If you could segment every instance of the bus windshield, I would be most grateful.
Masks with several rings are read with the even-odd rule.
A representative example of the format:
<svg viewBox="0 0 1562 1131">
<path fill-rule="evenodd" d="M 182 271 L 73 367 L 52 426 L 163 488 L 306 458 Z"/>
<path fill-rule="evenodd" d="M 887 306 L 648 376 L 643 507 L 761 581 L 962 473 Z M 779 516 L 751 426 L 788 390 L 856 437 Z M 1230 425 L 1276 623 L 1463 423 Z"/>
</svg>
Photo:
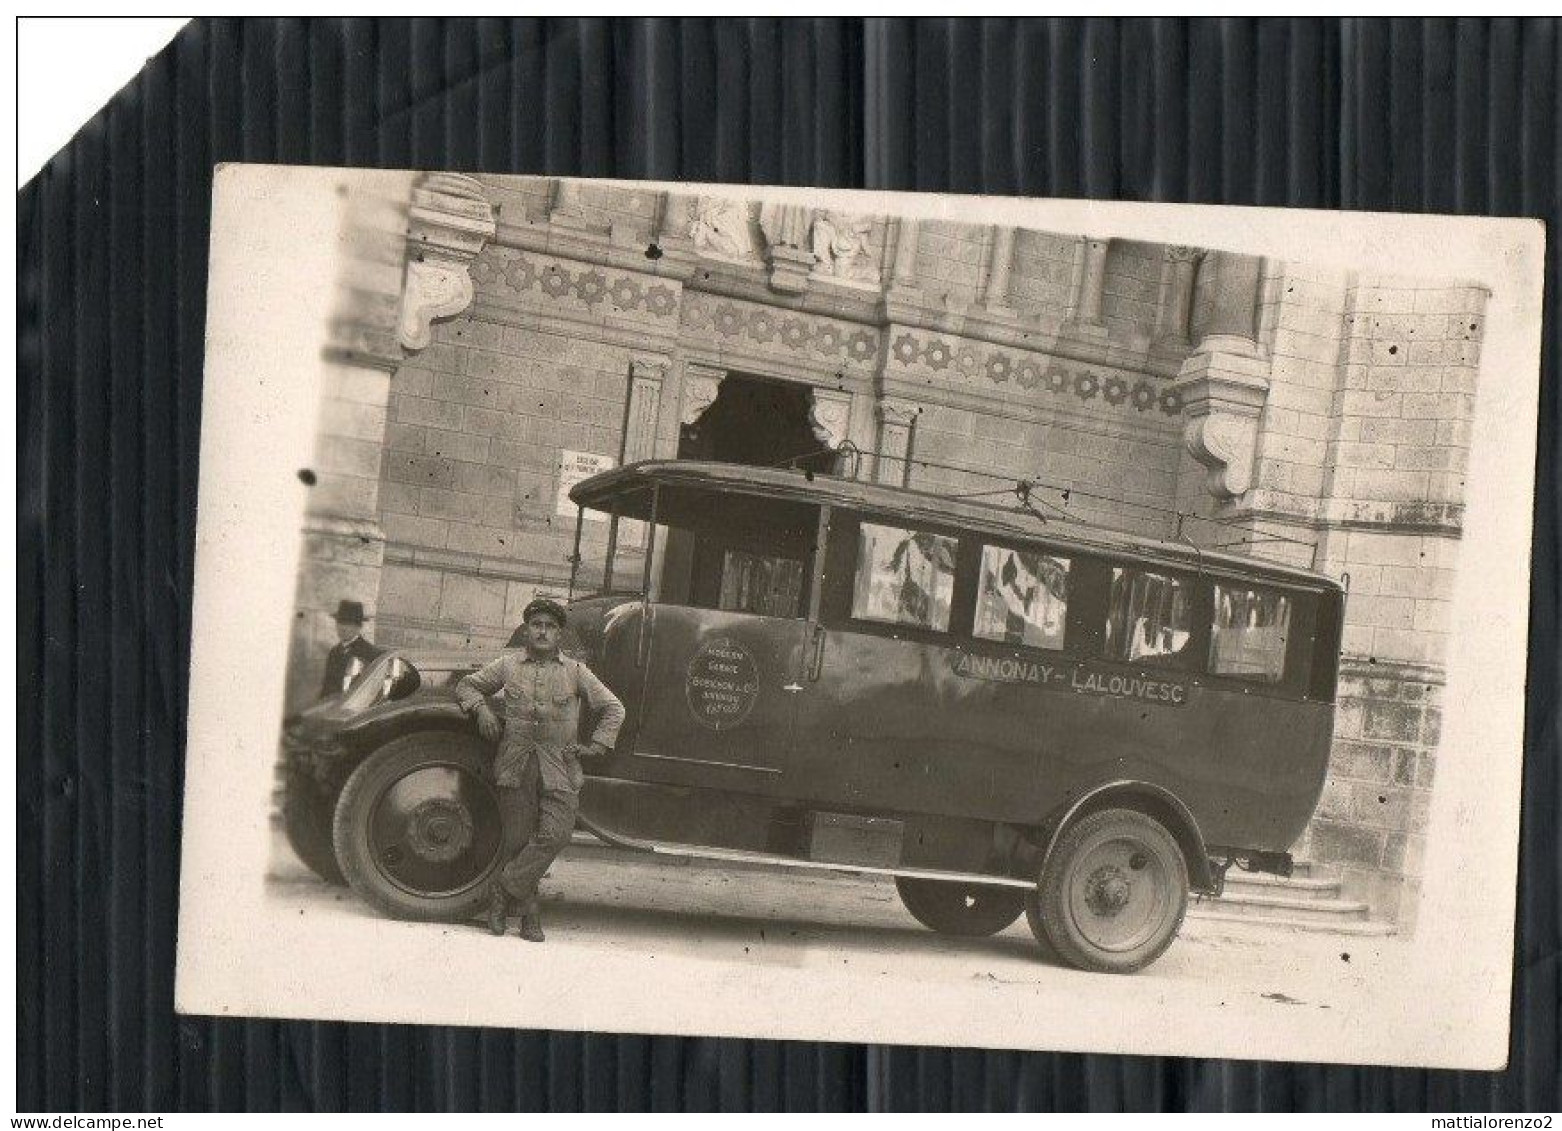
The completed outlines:
<svg viewBox="0 0 1562 1131">
<path fill-rule="evenodd" d="M 818 506 L 729 491 L 663 485 L 640 493 L 652 498 L 619 498 L 613 503 L 616 514 L 591 513 L 582 522 L 576 595 L 596 591 L 639 592 L 659 603 L 791 618 L 805 613 L 818 519 Z"/>
</svg>

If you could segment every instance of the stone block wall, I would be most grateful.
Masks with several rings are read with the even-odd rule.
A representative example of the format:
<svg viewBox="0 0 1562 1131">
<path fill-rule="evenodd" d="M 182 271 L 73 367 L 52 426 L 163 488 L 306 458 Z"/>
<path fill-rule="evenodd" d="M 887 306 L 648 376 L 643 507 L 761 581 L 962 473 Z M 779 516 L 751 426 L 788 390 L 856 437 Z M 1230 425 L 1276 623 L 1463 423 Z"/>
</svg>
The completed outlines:
<svg viewBox="0 0 1562 1131">
<path fill-rule="evenodd" d="M 1073 303 L 1079 239 L 1075 237 L 1052 233 L 1022 230 L 1015 233 L 1009 296 L 1010 305 L 1025 312 L 1055 318 L 1063 318 Z"/>
<path fill-rule="evenodd" d="M 526 602 L 540 590 L 558 593 L 573 548 L 574 519 L 555 514 L 562 450 L 598 453 L 617 458 L 621 450 L 632 350 L 625 346 L 580 339 L 561 330 L 522 329 L 467 315 L 438 329 L 435 344 L 399 373 L 391 400 L 381 515 L 388 548 L 386 611 L 380 633 L 385 642 L 483 645 L 508 639 Z M 588 524 L 585 551 L 606 536 L 597 524 Z"/>
<path fill-rule="evenodd" d="M 947 302 L 958 304 L 975 302 L 980 290 L 987 247 L 987 229 L 982 226 L 949 221 L 920 224 L 918 248 L 918 284 L 929 297 L 941 297 Z"/>
<path fill-rule="evenodd" d="M 1435 669 L 1401 665 L 1378 665 L 1351 659 L 1341 672 L 1335 739 L 1328 778 L 1315 818 L 1297 851 L 1304 858 L 1328 862 L 1342 877 L 1346 894 L 1368 903 L 1376 917 L 1409 927 L 1414 921 L 1441 727 L 1442 675 Z"/>
<path fill-rule="evenodd" d="M 1165 250 L 1161 246 L 1129 241 L 1113 241 L 1106 259 L 1101 308 L 1103 320 L 1113 335 L 1125 340 L 1148 340 L 1156 327 Z"/>
</svg>

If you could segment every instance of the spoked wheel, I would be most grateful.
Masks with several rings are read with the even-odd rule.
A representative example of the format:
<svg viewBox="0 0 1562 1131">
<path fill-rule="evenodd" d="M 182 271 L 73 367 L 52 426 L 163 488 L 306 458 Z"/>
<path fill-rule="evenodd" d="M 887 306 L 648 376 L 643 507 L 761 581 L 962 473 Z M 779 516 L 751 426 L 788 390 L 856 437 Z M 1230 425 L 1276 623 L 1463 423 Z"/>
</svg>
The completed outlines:
<svg viewBox="0 0 1562 1131">
<path fill-rule="evenodd" d="M 939 933 L 968 937 L 989 936 L 1003 930 L 1017 919 L 1024 907 L 1023 889 L 904 877 L 895 877 L 896 886 L 905 907 L 922 924 Z"/>
<path fill-rule="evenodd" d="M 427 732 L 396 739 L 368 757 L 347 780 L 336 806 L 334 833 L 336 855 L 349 885 L 369 903 L 395 917 L 430 920 L 469 917 L 486 899 L 490 880 L 498 864 L 503 832 L 498 801 L 491 777 L 488 748 L 473 735 Z"/>
<path fill-rule="evenodd" d="M 1189 880 L 1186 864 L 1175 838 L 1158 821 L 1136 810 L 1110 809 L 1088 815 L 1067 829 L 1044 865 L 1038 890 L 1027 900 L 1027 919 L 1034 934 L 1068 963 L 1096 972 L 1131 973 L 1158 959 L 1175 937 L 1185 915 Z"/>
</svg>

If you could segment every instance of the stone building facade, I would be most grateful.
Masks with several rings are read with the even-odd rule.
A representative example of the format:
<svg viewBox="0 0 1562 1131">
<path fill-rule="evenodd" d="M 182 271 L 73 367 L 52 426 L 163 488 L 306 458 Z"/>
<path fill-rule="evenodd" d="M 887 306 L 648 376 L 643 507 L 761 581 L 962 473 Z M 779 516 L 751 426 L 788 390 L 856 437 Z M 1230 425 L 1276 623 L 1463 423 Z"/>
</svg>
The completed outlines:
<svg viewBox="0 0 1562 1131">
<path fill-rule="evenodd" d="M 776 455 L 839 450 L 846 474 L 970 493 L 994 484 L 962 467 L 1037 481 L 1038 498 L 1089 521 L 1314 565 L 1349 582 L 1337 735 L 1327 790 L 1297 856 L 1333 865 L 1379 918 L 1411 923 L 1437 755 L 1442 676 L 1486 293 L 1468 284 L 1373 277 L 1218 251 L 1074 234 L 831 212 L 732 196 L 684 196 L 626 184 L 434 175 L 407 185 L 406 199 L 362 201 L 348 227 L 372 232 L 333 331 L 342 386 L 323 409 L 320 478 L 302 573 L 292 692 L 297 703 L 316 685 L 337 597 L 363 599 L 379 643 L 492 648 L 506 639 L 532 596 L 564 591 L 575 521 L 559 499 L 572 471 L 679 454 L 770 461 Z M 587 522 L 586 556 L 606 532 Z"/>
</svg>

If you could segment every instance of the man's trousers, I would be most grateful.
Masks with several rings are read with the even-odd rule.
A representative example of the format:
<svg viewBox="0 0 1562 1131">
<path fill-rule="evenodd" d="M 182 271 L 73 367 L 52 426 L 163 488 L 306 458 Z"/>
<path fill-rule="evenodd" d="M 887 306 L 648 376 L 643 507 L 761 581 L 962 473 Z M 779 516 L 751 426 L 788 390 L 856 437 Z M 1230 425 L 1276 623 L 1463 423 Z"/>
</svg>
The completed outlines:
<svg viewBox="0 0 1562 1131">
<path fill-rule="evenodd" d="M 501 859 L 505 861 L 497 875 L 497 882 L 509 898 L 531 911 L 538 883 L 557 856 L 570 841 L 579 805 L 578 793 L 542 789 L 538 755 L 534 754 L 526 760 L 519 786 L 496 786 L 503 829 Z"/>
</svg>

